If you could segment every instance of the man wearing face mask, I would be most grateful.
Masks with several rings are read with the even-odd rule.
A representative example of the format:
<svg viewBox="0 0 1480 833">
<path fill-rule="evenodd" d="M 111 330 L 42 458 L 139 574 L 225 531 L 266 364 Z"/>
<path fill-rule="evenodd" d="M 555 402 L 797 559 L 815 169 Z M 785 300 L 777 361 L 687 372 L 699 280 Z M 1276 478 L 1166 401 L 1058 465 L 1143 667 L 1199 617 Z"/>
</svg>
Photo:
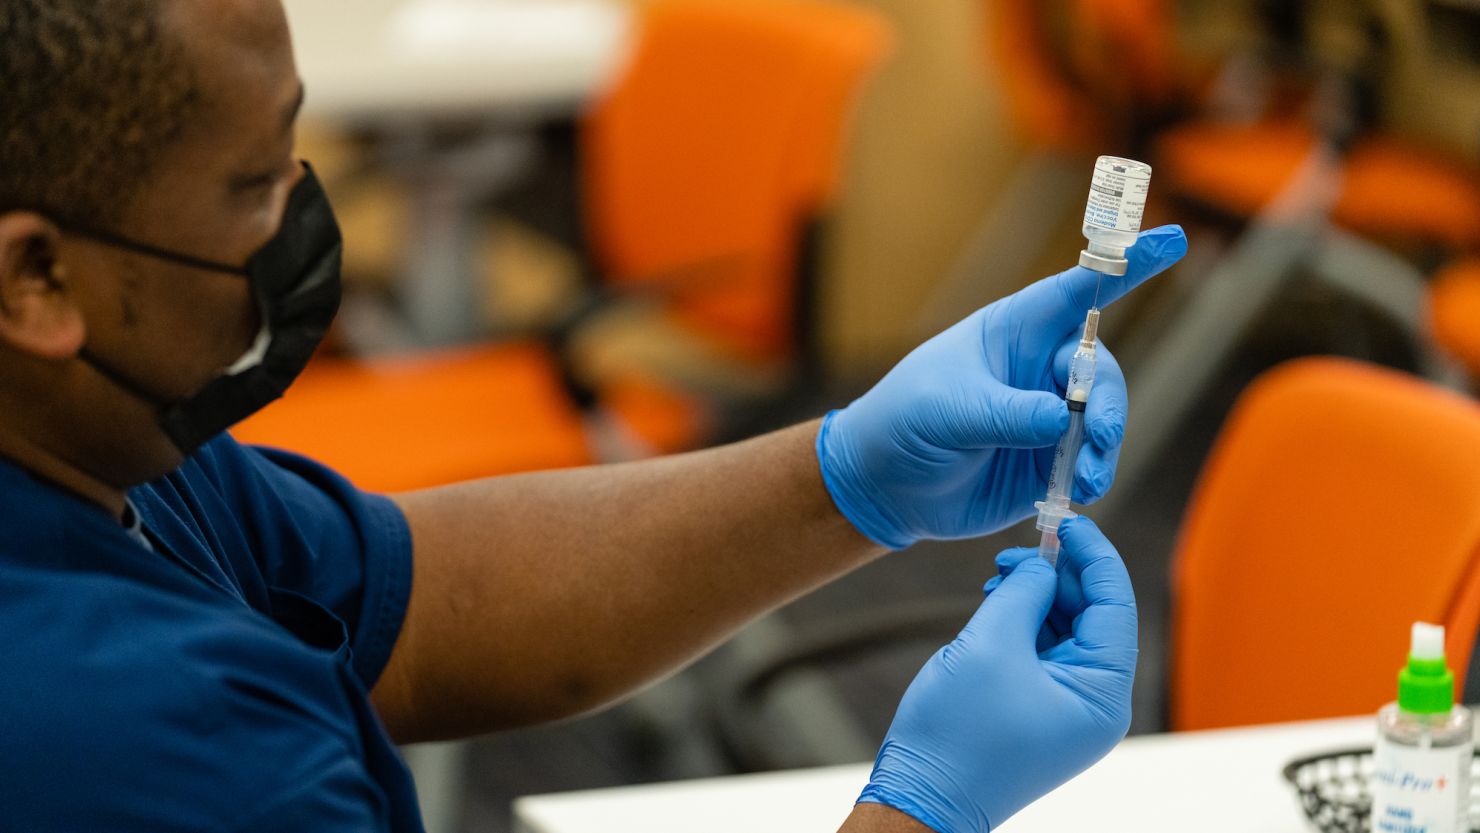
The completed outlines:
<svg viewBox="0 0 1480 833">
<path fill-rule="evenodd" d="M 391 743 L 463 736 L 583 714 L 676 670 L 753 618 L 876 557 L 919 540 L 983 536 L 1030 515 L 1068 413 L 1061 399 L 1067 359 L 1096 278 L 1075 268 L 987 307 L 918 349 L 864 397 L 823 420 L 726 448 L 632 465 L 503 478 L 390 498 L 361 493 L 327 469 L 287 453 L 240 447 L 224 431 L 285 392 L 317 346 L 338 307 L 340 232 L 311 168 L 293 158 L 293 124 L 303 97 L 279 0 L 4 0 L 0 15 L 0 381 L 0 831 L 420 831 L 412 784 Z M 1126 731 L 1136 640 L 1134 601 L 1121 560 L 1091 523 L 1067 523 L 1058 573 L 1026 549 L 1003 552 L 980 612 L 924 669 L 906 695 L 846 831 L 987 831 L 1106 752 Z M 1124 378 L 1104 352 L 1075 497 L 1090 502 L 1108 489 L 1125 421 Z M 1177 260 L 1187 249 L 1179 228 L 1149 231 L 1130 252 L 1131 272 L 1101 296 L 1113 300 Z"/>
</svg>

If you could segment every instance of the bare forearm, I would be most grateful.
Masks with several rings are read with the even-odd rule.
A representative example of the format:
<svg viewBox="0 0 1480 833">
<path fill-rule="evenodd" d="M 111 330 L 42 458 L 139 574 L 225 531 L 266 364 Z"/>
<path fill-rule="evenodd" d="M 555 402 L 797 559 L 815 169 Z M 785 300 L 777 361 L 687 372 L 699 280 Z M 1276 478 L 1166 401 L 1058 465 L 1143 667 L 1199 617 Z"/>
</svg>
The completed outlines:
<svg viewBox="0 0 1480 833">
<path fill-rule="evenodd" d="M 840 829 L 838 833 L 935 833 L 932 829 L 906 814 L 887 806 L 873 803 L 858 804 Z"/>
<path fill-rule="evenodd" d="M 673 670 L 707 650 L 749 620 L 881 553 L 839 515 L 823 487 L 812 446 L 817 428 L 813 423 L 721 449 L 633 464 L 502 478 L 400 497 L 417 549 L 409 619 L 375 700 L 399 740 L 455 736 L 562 717 L 597 707 Z"/>
</svg>

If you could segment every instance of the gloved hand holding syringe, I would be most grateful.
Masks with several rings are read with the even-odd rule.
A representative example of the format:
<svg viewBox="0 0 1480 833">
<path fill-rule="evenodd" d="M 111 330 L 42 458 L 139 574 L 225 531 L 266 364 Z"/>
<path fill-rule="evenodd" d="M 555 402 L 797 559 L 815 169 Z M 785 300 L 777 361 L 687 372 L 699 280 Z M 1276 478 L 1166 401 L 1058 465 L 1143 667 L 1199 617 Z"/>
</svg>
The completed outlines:
<svg viewBox="0 0 1480 833">
<path fill-rule="evenodd" d="M 1149 187 L 1152 168 L 1138 161 L 1106 156 L 1098 159 L 1086 209 L 1083 231 L 1090 244 L 1081 254 L 1080 265 L 1104 275 L 1125 276 L 1128 264 L 1124 252 L 1137 241 Z M 1065 398 L 1069 411 L 1069 425 L 1056 448 L 1046 498 L 1034 504 L 1039 511 L 1036 526 L 1041 532 L 1039 554 L 1051 564 L 1056 564 L 1059 552 L 1058 528 L 1063 521 L 1076 515 L 1070 507 L 1073 478 L 1084 435 L 1084 417 L 1094 383 L 1097 362 L 1096 343 L 1100 319 L 1098 284 L 1094 299 L 1086 313 L 1080 343 L 1070 363 Z"/>
</svg>

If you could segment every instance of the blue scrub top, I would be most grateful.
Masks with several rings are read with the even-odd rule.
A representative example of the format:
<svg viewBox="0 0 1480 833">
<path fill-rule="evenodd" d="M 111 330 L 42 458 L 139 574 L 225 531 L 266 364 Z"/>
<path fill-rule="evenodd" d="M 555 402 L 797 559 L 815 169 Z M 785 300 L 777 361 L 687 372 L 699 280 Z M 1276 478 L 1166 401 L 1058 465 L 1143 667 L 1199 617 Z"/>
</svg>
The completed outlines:
<svg viewBox="0 0 1480 833">
<path fill-rule="evenodd" d="M 132 538 L 111 515 L 0 460 L 0 830 L 33 833 L 371 832 L 422 832 L 412 781 L 369 704 L 367 693 L 386 665 L 406 613 L 411 583 L 411 541 L 404 517 L 388 499 L 363 493 L 321 466 L 289 454 L 243 447 L 224 435 L 197 452 L 175 474 L 130 492 L 151 548 Z"/>
</svg>

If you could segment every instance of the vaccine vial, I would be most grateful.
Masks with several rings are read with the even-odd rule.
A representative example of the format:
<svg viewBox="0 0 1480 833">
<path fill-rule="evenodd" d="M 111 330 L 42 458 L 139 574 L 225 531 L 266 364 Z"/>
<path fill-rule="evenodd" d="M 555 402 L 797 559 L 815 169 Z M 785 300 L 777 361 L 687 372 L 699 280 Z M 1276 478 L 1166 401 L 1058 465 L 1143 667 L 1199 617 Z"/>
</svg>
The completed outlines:
<svg viewBox="0 0 1480 833">
<path fill-rule="evenodd" d="M 1080 266 L 1115 277 L 1125 275 L 1128 267 L 1124 251 L 1136 243 L 1143 218 L 1153 168 L 1144 163 L 1114 156 L 1100 156 L 1096 163 L 1084 217 L 1083 230 L 1089 246 L 1081 253 Z"/>
</svg>

